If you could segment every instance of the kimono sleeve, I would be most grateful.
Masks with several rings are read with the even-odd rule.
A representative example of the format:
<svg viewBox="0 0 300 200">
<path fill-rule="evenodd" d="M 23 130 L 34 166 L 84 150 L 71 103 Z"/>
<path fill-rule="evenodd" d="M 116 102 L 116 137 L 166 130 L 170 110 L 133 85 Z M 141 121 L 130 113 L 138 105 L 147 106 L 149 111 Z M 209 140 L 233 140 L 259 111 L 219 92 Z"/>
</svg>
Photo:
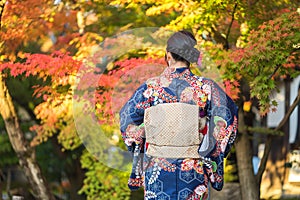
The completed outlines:
<svg viewBox="0 0 300 200">
<path fill-rule="evenodd" d="M 138 88 L 132 96 L 126 103 L 122 108 L 120 111 L 120 128 L 122 135 L 123 140 L 125 143 L 129 151 L 133 150 L 135 145 L 143 143 L 144 133 L 143 121 L 144 115 L 145 106 L 147 106 L 147 100 L 144 96 L 143 94 L 147 87 L 147 86 L 148 85 L 144 84 Z"/>
<path fill-rule="evenodd" d="M 210 95 L 207 108 L 207 122 L 208 128 L 199 149 L 199 154 L 204 157 L 211 155 L 216 150 L 218 150 L 218 153 L 222 153 L 226 157 L 229 152 L 234 141 L 236 137 L 237 131 L 238 108 L 231 98 L 214 82 L 208 79 L 204 83 L 210 85 Z"/>
<path fill-rule="evenodd" d="M 211 92 L 209 104 L 207 111 L 208 122 L 208 129 L 206 134 L 203 139 L 202 143 L 199 149 L 199 154 L 209 161 L 210 166 L 206 168 L 206 172 L 213 188 L 217 190 L 221 190 L 223 186 L 224 164 L 224 159 L 228 154 L 235 140 L 237 133 L 238 108 L 233 101 L 216 83 L 212 81 L 207 81 L 211 87 Z"/>
</svg>

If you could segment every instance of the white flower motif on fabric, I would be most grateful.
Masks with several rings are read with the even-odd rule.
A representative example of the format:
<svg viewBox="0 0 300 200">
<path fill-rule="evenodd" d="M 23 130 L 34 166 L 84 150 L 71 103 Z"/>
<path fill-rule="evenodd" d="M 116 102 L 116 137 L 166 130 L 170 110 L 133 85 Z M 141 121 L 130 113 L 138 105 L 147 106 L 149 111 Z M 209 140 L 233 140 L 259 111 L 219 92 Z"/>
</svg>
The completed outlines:
<svg viewBox="0 0 300 200">
<path fill-rule="evenodd" d="M 193 159 L 184 159 L 182 163 L 181 170 L 188 171 L 188 170 L 192 170 L 194 166 L 195 162 L 195 160 Z"/>
<path fill-rule="evenodd" d="M 151 176 L 148 182 L 148 184 L 153 184 L 157 179 L 160 174 L 161 168 L 162 167 L 159 167 L 157 163 L 154 163 L 154 164 Z"/>
<path fill-rule="evenodd" d="M 179 190 L 178 196 L 178 200 L 186 200 L 193 192 L 193 191 L 187 188 L 185 189 L 184 189 L 180 191 Z"/>
<path fill-rule="evenodd" d="M 142 168 L 141 165 L 142 165 L 142 161 L 140 159 L 137 163 L 135 171 L 136 178 L 141 178 L 142 173 L 142 169 L 141 171 Z"/>
<path fill-rule="evenodd" d="M 189 102 L 189 101 L 193 100 L 193 95 L 194 91 L 192 87 L 186 87 L 182 92 L 180 97 L 180 101 L 185 102 Z"/>
<path fill-rule="evenodd" d="M 202 87 L 203 92 L 207 95 L 208 95 L 208 100 L 211 100 L 211 86 L 207 84 L 204 84 Z"/>
<path fill-rule="evenodd" d="M 157 195 L 157 200 L 170 200 L 170 196 L 165 193 L 159 193 L 161 194 Z"/>
<path fill-rule="evenodd" d="M 151 85 L 152 86 L 158 86 L 160 83 L 160 77 L 158 76 L 159 77 L 155 77 L 149 78 L 146 82 L 147 86 Z"/>
<path fill-rule="evenodd" d="M 152 96 L 150 95 L 152 95 L 154 90 L 152 89 L 154 88 L 147 88 L 143 93 L 144 97 L 148 98 Z"/>
<path fill-rule="evenodd" d="M 202 195 L 206 192 L 207 189 L 205 185 L 201 185 L 197 186 L 195 190 L 194 190 L 196 194 L 201 196 Z"/>
<path fill-rule="evenodd" d="M 157 197 L 155 193 L 151 191 L 146 191 L 145 194 L 145 200 L 153 199 L 157 199 L 155 198 Z"/>
<path fill-rule="evenodd" d="M 184 181 L 184 182 L 189 183 L 195 178 L 195 175 L 193 170 L 189 170 L 191 171 L 180 171 L 180 173 L 179 178 Z"/>
<path fill-rule="evenodd" d="M 159 180 L 156 180 L 154 183 L 149 186 L 150 191 L 152 191 L 156 193 L 158 193 L 162 191 L 163 189 L 163 182 Z"/>
</svg>

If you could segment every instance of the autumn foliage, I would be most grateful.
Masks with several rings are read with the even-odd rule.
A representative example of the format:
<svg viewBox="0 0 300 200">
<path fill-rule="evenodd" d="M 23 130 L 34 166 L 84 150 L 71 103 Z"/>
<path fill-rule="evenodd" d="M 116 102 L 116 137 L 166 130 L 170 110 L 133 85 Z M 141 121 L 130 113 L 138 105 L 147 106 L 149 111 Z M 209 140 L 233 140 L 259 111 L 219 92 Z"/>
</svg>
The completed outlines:
<svg viewBox="0 0 300 200">
<path fill-rule="evenodd" d="M 36 145 L 46 140 L 54 134 L 58 134 L 58 138 L 65 148 L 72 149 L 76 147 L 81 143 L 76 135 L 76 130 L 72 118 L 72 99 L 80 101 L 78 97 L 73 96 L 74 90 L 88 91 L 91 88 L 83 86 L 90 86 L 95 85 L 93 92 L 94 98 L 82 95 L 80 98 L 85 98 L 96 105 L 99 123 L 112 123 L 116 120 L 115 116 L 122 105 L 130 96 L 134 90 L 144 81 L 151 76 L 156 75 L 161 71 L 165 64 L 163 59 L 145 58 L 134 58 L 117 61 L 113 70 L 104 72 L 97 74 L 97 68 L 93 66 L 93 70 L 84 69 L 82 62 L 76 60 L 70 55 L 59 52 L 55 52 L 50 55 L 40 54 L 27 54 L 19 55 L 25 62 L 9 62 L 1 65 L 0 70 L 8 72 L 14 77 L 22 75 L 26 77 L 31 76 L 35 76 L 44 81 L 44 84 L 33 86 L 34 90 L 34 96 L 43 100 L 34 110 L 37 118 L 41 121 L 40 125 L 35 125 L 30 129 L 38 133 L 32 142 L 32 145 Z M 76 75 L 79 70 L 84 76 Z M 85 84 L 77 85 L 76 82 L 85 82 Z"/>
<path fill-rule="evenodd" d="M 276 83 L 277 79 L 286 78 L 287 76 L 296 77 L 299 73 L 296 68 L 299 64 L 299 51 L 294 47 L 299 41 L 300 36 L 299 32 L 300 28 L 300 15 L 296 12 L 291 12 L 273 20 L 266 22 L 259 26 L 257 30 L 251 31 L 248 41 L 249 41 L 244 48 L 233 50 L 226 52 L 220 63 L 227 90 L 233 90 L 238 89 L 239 84 L 236 82 L 241 81 L 242 78 L 248 81 L 251 89 L 251 98 L 258 98 L 260 109 L 261 114 L 265 114 L 267 113 L 276 107 L 277 103 L 270 99 L 270 91 L 276 89 Z"/>
<path fill-rule="evenodd" d="M 227 94 L 237 101 L 248 105 L 247 110 L 251 110 L 249 102 L 258 99 L 260 112 L 263 116 L 276 108 L 277 103 L 270 98 L 270 92 L 277 89 L 278 80 L 299 75 L 299 51 L 300 31 L 300 14 L 293 9 L 298 5 L 296 1 L 263 0 L 259 1 L 222 1 L 216 0 L 206 1 L 178 0 L 172 1 L 140 0 L 88 1 L 10 0 L 6 2 L 1 21 L 0 44 L 0 72 L 7 76 L 27 78 L 33 76 L 40 80 L 41 84 L 33 86 L 35 99 L 39 99 L 40 103 L 34 106 L 35 124 L 31 129 L 35 136 L 30 145 L 35 146 L 47 141 L 51 137 L 56 137 L 64 150 L 74 150 L 83 145 L 77 134 L 73 112 L 74 101 L 88 100 L 87 109 L 95 109 L 98 124 L 108 124 L 110 128 L 109 134 L 118 126 L 118 112 L 136 88 L 148 78 L 160 74 L 165 66 L 163 56 L 164 50 L 156 51 L 152 42 L 144 42 L 143 38 L 134 37 L 122 32 L 139 27 L 162 27 L 172 30 L 188 29 L 194 33 L 201 47 L 207 45 L 205 50 L 210 60 L 206 72 L 201 71 L 199 75 L 206 75 L 222 84 Z M 88 151 L 80 152 L 82 167 L 88 170 L 82 191 L 91 199 L 103 199 L 99 191 L 108 199 L 120 197 L 126 199 L 130 192 L 118 196 L 118 186 L 122 182 L 114 183 L 115 176 L 106 177 L 111 173 L 126 177 L 123 173 L 115 173 L 99 163 Z M 245 83 L 250 86 L 250 99 L 245 99 L 241 90 Z M 101 49 L 104 50 L 90 58 L 92 52 Z M 98 63 L 105 59 L 109 61 L 99 67 Z M 86 59 L 90 59 L 91 65 L 85 65 Z M 122 183 L 122 192 L 127 184 Z M 109 37 L 115 34 L 119 37 Z"/>
</svg>

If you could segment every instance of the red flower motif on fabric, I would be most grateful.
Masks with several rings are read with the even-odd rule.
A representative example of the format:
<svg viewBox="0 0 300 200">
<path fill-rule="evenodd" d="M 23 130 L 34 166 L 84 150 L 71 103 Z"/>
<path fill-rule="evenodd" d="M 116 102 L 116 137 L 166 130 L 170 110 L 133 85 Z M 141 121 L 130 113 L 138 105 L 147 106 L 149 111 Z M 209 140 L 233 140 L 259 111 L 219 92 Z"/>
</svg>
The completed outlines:
<svg viewBox="0 0 300 200">
<path fill-rule="evenodd" d="M 133 124 L 129 124 L 126 130 L 125 135 L 124 141 L 127 146 L 131 146 L 133 142 L 134 143 L 139 144 L 143 142 L 143 138 L 145 133 L 145 131 L 144 127 L 138 126 Z"/>
<path fill-rule="evenodd" d="M 194 169 L 197 173 L 202 174 L 203 174 L 204 170 L 203 172 L 203 161 L 194 159 L 187 159 L 183 160 L 183 161 L 181 165 L 181 170 L 184 171 L 188 171 Z"/>
</svg>

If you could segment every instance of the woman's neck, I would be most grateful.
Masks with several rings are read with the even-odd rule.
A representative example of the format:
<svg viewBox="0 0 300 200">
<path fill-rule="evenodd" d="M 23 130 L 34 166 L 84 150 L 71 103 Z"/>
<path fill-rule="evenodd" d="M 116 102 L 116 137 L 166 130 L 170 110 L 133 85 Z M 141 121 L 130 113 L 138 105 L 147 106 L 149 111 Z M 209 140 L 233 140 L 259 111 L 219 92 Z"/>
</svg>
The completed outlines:
<svg viewBox="0 0 300 200">
<path fill-rule="evenodd" d="M 188 66 L 187 67 L 186 63 L 180 61 L 176 61 L 178 62 L 173 63 L 168 67 L 173 68 L 187 68 Z"/>
</svg>

